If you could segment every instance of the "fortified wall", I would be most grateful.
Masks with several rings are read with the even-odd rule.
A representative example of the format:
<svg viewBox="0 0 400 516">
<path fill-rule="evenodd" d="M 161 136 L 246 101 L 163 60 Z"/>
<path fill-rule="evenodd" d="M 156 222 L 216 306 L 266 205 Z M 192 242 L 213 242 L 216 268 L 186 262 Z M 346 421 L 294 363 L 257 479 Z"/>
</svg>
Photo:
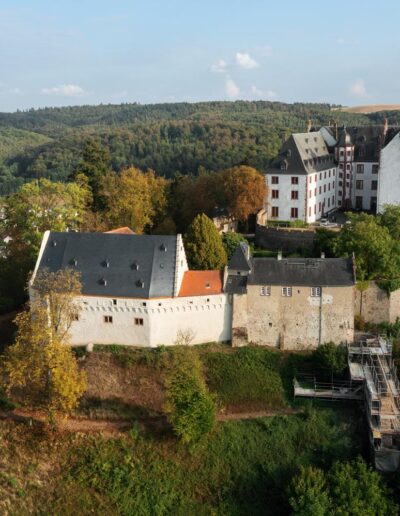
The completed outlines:
<svg viewBox="0 0 400 516">
<path fill-rule="evenodd" d="M 383 290 L 373 281 L 370 281 L 367 290 L 361 291 L 356 287 L 355 304 L 355 315 L 360 317 L 367 322 L 375 324 L 386 322 L 395 323 L 397 318 L 400 318 L 400 289 L 389 293 L 387 291 Z"/>
</svg>

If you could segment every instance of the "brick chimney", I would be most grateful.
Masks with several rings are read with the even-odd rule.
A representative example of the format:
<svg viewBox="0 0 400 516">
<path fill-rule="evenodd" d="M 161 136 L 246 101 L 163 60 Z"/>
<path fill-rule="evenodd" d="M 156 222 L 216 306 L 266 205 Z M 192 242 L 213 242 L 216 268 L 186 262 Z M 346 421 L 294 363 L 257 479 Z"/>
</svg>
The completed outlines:
<svg viewBox="0 0 400 516">
<path fill-rule="evenodd" d="M 386 136 L 388 128 L 388 121 L 387 117 L 384 118 L 383 131 L 383 135 Z"/>
<path fill-rule="evenodd" d="M 312 127 L 312 123 L 311 119 L 308 119 L 307 126 L 307 131 L 305 132 L 310 132 Z"/>
</svg>

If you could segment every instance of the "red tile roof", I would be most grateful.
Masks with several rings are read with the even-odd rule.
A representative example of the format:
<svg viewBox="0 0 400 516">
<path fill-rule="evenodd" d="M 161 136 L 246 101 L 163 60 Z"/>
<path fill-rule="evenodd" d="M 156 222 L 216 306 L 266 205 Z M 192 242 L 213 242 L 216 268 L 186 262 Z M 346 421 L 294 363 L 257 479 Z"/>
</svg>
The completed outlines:
<svg viewBox="0 0 400 516">
<path fill-rule="evenodd" d="M 127 234 L 131 235 L 136 233 L 128 227 L 122 227 L 120 228 L 119 228 L 105 232 L 106 233 L 123 234 Z"/>
<path fill-rule="evenodd" d="M 218 270 L 214 270 L 210 271 L 185 271 L 179 295 L 179 297 L 200 296 L 218 294 L 222 293 L 223 286 L 222 283 L 222 272 Z"/>
</svg>

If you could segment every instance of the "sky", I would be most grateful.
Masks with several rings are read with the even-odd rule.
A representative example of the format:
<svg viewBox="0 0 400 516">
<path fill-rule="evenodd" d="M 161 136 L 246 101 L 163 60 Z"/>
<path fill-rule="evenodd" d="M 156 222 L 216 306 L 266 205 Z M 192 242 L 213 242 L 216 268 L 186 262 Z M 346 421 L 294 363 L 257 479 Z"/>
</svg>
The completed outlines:
<svg viewBox="0 0 400 516">
<path fill-rule="evenodd" d="M 400 2 L 393 0 L 338 0 L 334 2 L 285 0 L 103 0 L 0 0 L 0 111 L 24 110 L 34 107 L 131 102 L 147 103 L 222 100 L 274 100 L 286 102 L 323 102 L 346 105 L 400 103 L 400 39 L 399 34 Z"/>
</svg>

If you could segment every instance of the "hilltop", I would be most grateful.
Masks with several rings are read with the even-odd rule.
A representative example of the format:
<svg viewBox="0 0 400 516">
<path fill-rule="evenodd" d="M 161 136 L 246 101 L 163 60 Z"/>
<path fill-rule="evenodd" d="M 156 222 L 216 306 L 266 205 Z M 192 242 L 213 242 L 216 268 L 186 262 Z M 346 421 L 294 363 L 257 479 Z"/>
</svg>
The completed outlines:
<svg viewBox="0 0 400 516">
<path fill-rule="evenodd" d="M 0 196 L 14 190 L 22 183 L 38 177 L 47 177 L 55 180 L 66 181 L 79 161 L 83 143 L 89 136 L 96 137 L 109 152 L 111 169 L 118 171 L 130 165 L 134 165 L 142 169 L 153 168 L 159 176 L 172 177 L 175 173 L 188 174 L 197 174 L 200 167 L 213 171 L 241 164 L 252 166 L 263 171 L 279 150 L 283 139 L 293 132 L 306 130 L 306 120 L 311 119 L 315 125 L 326 124 L 334 117 L 339 124 L 358 125 L 382 122 L 385 115 L 389 117 L 389 123 L 399 123 L 400 117 L 398 112 L 366 114 L 351 113 L 334 110 L 335 106 L 327 104 L 296 103 L 292 104 L 264 101 L 238 101 L 228 102 L 175 103 L 147 105 L 129 104 L 48 108 L 10 113 L 0 113 L 0 130 L 2 143 L 0 147 Z"/>
<path fill-rule="evenodd" d="M 367 114 L 400 110 L 400 104 L 373 104 L 369 105 L 364 105 L 347 107 L 343 107 L 339 108 L 341 112 L 360 114 Z"/>
</svg>

